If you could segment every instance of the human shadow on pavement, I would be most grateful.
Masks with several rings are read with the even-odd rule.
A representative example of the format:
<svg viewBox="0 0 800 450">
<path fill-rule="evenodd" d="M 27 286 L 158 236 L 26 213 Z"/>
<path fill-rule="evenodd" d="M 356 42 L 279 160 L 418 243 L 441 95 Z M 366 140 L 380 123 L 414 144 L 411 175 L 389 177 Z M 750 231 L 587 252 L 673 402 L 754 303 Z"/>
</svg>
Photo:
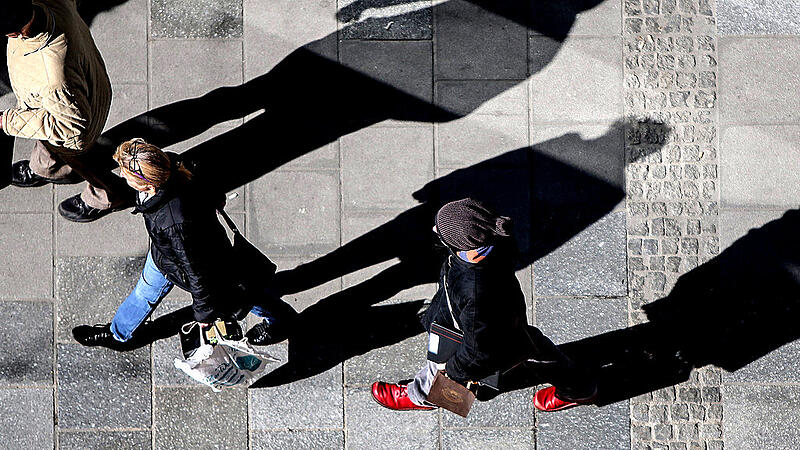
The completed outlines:
<svg viewBox="0 0 800 450">
<path fill-rule="evenodd" d="M 800 241 L 796 232 L 800 227 L 800 208 L 786 212 L 782 217 L 750 231 L 714 258 L 681 276 L 668 296 L 643 306 L 649 322 L 560 345 L 563 350 L 596 374 L 599 379 L 599 405 L 606 405 L 687 381 L 693 369 L 713 365 L 729 372 L 738 370 L 799 337 L 800 305 Z M 537 380 L 525 380 L 517 372 L 508 390 L 537 384 Z"/>
<path fill-rule="evenodd" d="M 445 203 L 465 197 L 472 197 L 483 201 L 514 220 L 514 236 L 520 247 L 516 268 L 523 268 L 552 251 L 614 209 L 624 198 L 624 172 L 623 131 L 628 133 L 628 139 L 650 142 L 649 150 L 633 158 L 637 159 L 657 150 L 666 143 L 670 129 L 663 124 L 649 123 L 626 124 L 619 122 L 609 128 L 605 134 L 595 139 L 584 139 L 572 132 L 533 146 L 514 150 L 466 168 L 457 170 L 426 185 L 413 196 L 422 203 L 402 213 L 390 221 L 345 244 L 336 250 L 311 262 L 277 274 L 273 288 L 283 293 L 301 291 L 347 274 L 395 258 L 399 261 L 366 280 L 321 300 L 300 313 L 297 329 L 289 340 L 289 362 L 261 378 L 253 387 L 275 386 L 318 374 L 356 355 L 404 340 L 422 331 L 417 314 L 422 301 L 374 306 L 409 288 L 436 281 L 442 254 L 435 249 L 432 228 L 436 211 Z"/>
</svg>

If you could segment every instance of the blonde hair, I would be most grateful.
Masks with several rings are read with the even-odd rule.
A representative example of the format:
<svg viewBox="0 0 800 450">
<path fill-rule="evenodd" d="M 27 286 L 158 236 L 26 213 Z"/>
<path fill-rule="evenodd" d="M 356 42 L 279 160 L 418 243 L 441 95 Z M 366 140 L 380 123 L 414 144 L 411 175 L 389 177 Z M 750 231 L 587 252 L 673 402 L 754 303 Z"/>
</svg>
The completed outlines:
<svg viewBox="0 0 800 450">
<path fill-rule="evenodd" d="M 113 156 L 114 160 L 119 164 L 120 170 L 134 176 L 134 183 L 141 187 L 145 188 L 150 185 L 160 187 L 166 183 L 172 172 L 172 164 L 170 158 L 158 147 L 148 143 L 143 138 L 134 138 L 119 145 Z M 183 181 L 191 180 L 192 173 L 181 164 L 178 164 L 175 173 Z"/>
</svg>

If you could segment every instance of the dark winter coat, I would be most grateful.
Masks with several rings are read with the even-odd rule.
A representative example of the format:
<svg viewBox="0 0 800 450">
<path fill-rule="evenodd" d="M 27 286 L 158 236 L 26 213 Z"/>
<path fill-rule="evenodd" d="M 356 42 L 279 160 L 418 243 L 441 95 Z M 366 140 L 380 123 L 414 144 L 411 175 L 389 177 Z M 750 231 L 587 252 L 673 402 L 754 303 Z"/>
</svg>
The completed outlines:
<svg viewBox="0 0 800 450">
<path fill-rule="evenodd" d="M 136 211 L 142 213 L 151 242 L 150 249 L 154 263 L 169 281 L 191 293 L 193 300 L 192 306 L 195 320 L 205 322 L 230 315 L 238 306 L 236 274 L 232 267 L 234 260 L 231 243 L 216 215 L 216 208 L 222 204 L 224 197 L 219 193 L 211 193 L 196 186 L 190 181 L 186 183 L 173 174 L 163 186 L 143 202 L 137 201 Z M 175 167 L 178 159 L 176 154 L 168 153 Z"/>
<path fill-rule="evenodd" d="M 427 312 L 421 321 L 428 331 L 433 321 L 455 330 L 452 319 L 454 315 L 464 336 L 464 342 L 456 353 L 446 362 L 446 371 L 451 378 L 459 381 L 480 380 L 500 370 L 506 369 L 521 361 L 531 352 L 530 341 L 525 331 L 527 327 L 526 303 L 518 281 L 515 276 L 511 243 L 498 246 L 481 263 L 473 264 L 462 260 L 451 252 L 441 269 L 438 289 Z M 448 291 L 453 314 L 449 311 L 445 292 L 445 285 Z"/>
</svg>

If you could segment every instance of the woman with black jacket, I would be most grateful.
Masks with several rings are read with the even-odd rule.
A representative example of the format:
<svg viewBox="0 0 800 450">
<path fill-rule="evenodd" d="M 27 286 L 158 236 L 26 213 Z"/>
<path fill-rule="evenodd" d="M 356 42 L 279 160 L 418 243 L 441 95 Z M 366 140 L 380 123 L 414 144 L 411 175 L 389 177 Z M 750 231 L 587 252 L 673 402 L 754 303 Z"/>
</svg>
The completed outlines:
<svg viewBox="0 0 800 450">
<path fill-rule="evenodd" d="M 191 293 L 194 319 L 204 325 L 219 318 L 226 319 L 240 315 L 250 306 L 257 304 L 251 312 L 265 319 L 247 333 L 252 343 L 261 344 L 274 342 L 275 319 L 269 312 L 276 309 L 285 311 L 292 309 L 265 288 L 247 289 L 251 280 L 243 280 L 229 239 L 216 214 L 216 210 L 224 204 L 224 195 L 207 191 L 192 181 L 192 173 L 182 165 L 177 154 L 163 152 L 157 147 L 138 138 L 122 143 L 113 156 L 120 167 L 120 173 L 131 187 L 137 191 L 136 212 L 143 215 L 151 243 L 142 274 L 135 288 L 119 307 L 111 323 L 92 326 L 81 326 L 74 329 L 73 334 L 80 344 L 112 346 L 117 343 L 129 341 L 140 326 L 175 285 Z"/>
</svg>

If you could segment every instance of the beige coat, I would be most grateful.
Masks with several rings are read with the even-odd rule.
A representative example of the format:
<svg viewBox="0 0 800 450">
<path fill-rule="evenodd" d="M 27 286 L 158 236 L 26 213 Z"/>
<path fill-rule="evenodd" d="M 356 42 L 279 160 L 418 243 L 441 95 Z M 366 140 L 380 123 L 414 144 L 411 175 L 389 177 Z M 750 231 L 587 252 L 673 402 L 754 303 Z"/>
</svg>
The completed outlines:
<svg viewBox="0 0 800 450">
<path fill-rule="evenodd" d="M 13 90 L 18 100 L 17 107 L 3 112 L 3 129 L 8 135 L 44 141 L 53 146 L 60 147 L 79 153 L 89 148 L 97 139 L 105 126 L 111 103 L 111 87 L 104 63 L 87 26 L 78 14 L 74 0 L 34 0 L 33 4 L 41 7 L 47 14 L 47 31 L 29 38 L 16 37 L 8 39 L 7 54 L 9 76 Z"/>
</svg>

